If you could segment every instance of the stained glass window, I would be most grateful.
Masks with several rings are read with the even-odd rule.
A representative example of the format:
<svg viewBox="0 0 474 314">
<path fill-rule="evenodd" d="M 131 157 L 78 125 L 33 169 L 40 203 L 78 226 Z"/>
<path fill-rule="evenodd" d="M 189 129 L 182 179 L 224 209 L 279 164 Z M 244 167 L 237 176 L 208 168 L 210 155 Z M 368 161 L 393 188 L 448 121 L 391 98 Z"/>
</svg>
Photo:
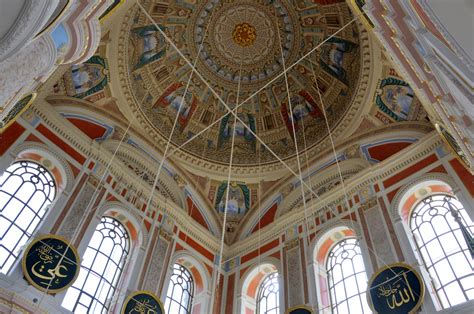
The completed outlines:
<svg viewBox="0 0 474 314">
<path fill-rule="evenodd" d="M 0 272 L 4 274 L 8 273 L 12 266 L 19 256 L 22 248 L 34 233 L 47 211 L 49 206 L 54 200 L 56 193 L 56 185 L 51 174 L 42 166 L 36 163 L 28 161 L 22 161 L 11 164 L 0 177 Z"/>
<path fill-rule="evenodd" d="M 62 304 L 63 307 L 76 313 L 108 313 L 114 294 L 117 289 L 117 285 L 122 274 L 130 248 L 130 242 L 128 233 L 124 227 L 120 222 L 113 218 L 104 216 L 97 226 L 82 259 L 80 271 L 77 279 L 74 283 L 68 290 Z"/>
<path fill-rule="evenodd" d="M 423 199 L 413 210 L 410 217 L 410 228 L 414 236 L 415 241 L 424 263 L 434 283 L 435 290 L 444 309 L 474 299 L 474 262 L 469 250 L 466 240 L 461 230 L 461 224 L 472 237 L 474 226 L 462 205 L 457 199 L 449 195 L 437 194 Z"/>
<path fill-rule="evenodd" d="M 166 313 L 187 314 L 191 313 L 192 306 L 192 302 L 194 291 L 194 280 L 190 271 L 183 266 L 179 264 L 173 264 L 173 272 L 171 276 L 166 299 L 165 304 L 165 309 Z"/>
<path fill-rule="evenodd" d="M 279 277 L 277 272 L 273 272 L 265 277 L 265 278 L 260 285 L 258 290 L 257 303 L 257 314 L 279 314 Z"/>
<path fill-rule="evenodd" d="M 371 313 L 366 299 L 367 277 L 359 244 L 359 240 L 355 238 L 345 238 L 335 244 L 329 253 L 326 266 L 328 279 L 328 285 L 330 293 L 331 307 L 333 313 Z"/>
</svg>

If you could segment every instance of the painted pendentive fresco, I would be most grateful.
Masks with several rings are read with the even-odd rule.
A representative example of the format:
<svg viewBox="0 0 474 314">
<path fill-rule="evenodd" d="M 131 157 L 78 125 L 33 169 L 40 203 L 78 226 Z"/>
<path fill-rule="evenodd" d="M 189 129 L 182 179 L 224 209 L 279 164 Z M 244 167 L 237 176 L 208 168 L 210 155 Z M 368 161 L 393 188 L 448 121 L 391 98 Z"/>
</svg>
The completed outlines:
<svg viewBox="0 0 474 314">
<path fill-rule="evenodd" d="M 2 132 L 18 118 L 33 102 L 36 97 L 36 93 L 32 93 L 25 96 L 21 98 L 3 118 L 0 122 L 0 132 Z"/>
<path fill-rule="evenodd" d="M 178 113 L 178 126 L 181 131 L 184 129 L 195 111 L 198 104 L 197 98 L 188 90 L 183 98 L 185 90 L 185 86 L 181 83 L 175 83 L 168 87 L 162 95 L 155 104 L 154 108 L 160 107 L 167 108 L 170 117 L 175 117 Z"/>
<path fill-rule="evenodd" d="M 413 91 L 408 83 L 396 78 L 390 77 L 383 79 L 380 83 L 378 93 L 376 97 L 376 103 L 379 108 L 397 121 L 404 121 L 409 119 L 410 110 L 415 96 Z"/>
<path fill-rule="evenodd" d="M 252 114 L 247 114 L 239 113 L 238 116 L 243 122 L 243 123 L 241 121 L 234 119 L 234 117 L 228 114 L 223 118 L 220 126 L 219 139 L 219 146 L 223 146 L 223 142 L 230 140 L 235 128 L 235 137 L 236 145 L 247 142 L 250 143 L 255 144 L 255 137 L 250 131 L 245 128 L 244 123 L 249 126 L 252 131 L 256 133 L 255 123 L 255 119 Z"/>
<path fill-rule="evenodd" d="M 402 80 L 402 79 L 395 69 L 391 67 L 388 60 L 382 54 L 382 62 L 384 63 L 382 73 L 382 78 L 378 83 L 376 91 L 374 95 L 374 103 L 375 105 L 372 111 L 376 119 L 386 124 L 397 122 L 410 121 L 427 121 L 428 116 L 421 103 L 408 83 Z"/>
<path fill-rule="evenodd" d="M 81 64 L 72 66 L 70 72 L 64 76 L 66 92 L 70 96 L 78 98 L 84 98 L 103 90 L 108 83 L 109 80 L 108 75 L 108 67 L 105 59 L 100 56 L 95 55 L 85 62 Z"/>
<path fill-rule="evenodd" d="M 148 26 L 139 27 L 132 30 L 132 34 L 137 44 L 137 50 L 136 57 L 137 59 L 134 66 L 135 70 L 140 68 L 152 62 L 160 59 L 166 55 L 166 50 L 165 41 L 163 37 L 159 32 L 154 25 L 146 25 Z M 158 26 L 163 30 L 166 28 L 160 25 Z"/>
<path fill-rule="evenodd" d="M 298 131 L 300 127 L 304 125 L 302 120 L 309 116 L 312 119 L 324 118 L 323 114 L 321 110 L 318 105 L 309 92 L 305 90 L 301 90 L 298 94 L 290 98 L 292 111 L 290 114 L 290 107 L 286 102 L 282 103 L 281 108 L 281 112 L 289 133 L 292 138 L 293 136 L 293 123 L 294 125 L 295 131 Z M 306 124 L 310 125 L 310 122 L 306 122 Z"/>
<path fill-rule="evenodd" d="M 243 216 L 250 207 L 250 193 L 249 189 L 245 184 L 241 184 L 231 183 L 229 186 L 229 193 L 227 209 L 227 213 L 232 216 Z M 222 182 L 217 191 L 215 207 L 219 213 L 223 213 L 225 208 L 225 204 L 227 189 L 227 182 Z"/>
</svg>

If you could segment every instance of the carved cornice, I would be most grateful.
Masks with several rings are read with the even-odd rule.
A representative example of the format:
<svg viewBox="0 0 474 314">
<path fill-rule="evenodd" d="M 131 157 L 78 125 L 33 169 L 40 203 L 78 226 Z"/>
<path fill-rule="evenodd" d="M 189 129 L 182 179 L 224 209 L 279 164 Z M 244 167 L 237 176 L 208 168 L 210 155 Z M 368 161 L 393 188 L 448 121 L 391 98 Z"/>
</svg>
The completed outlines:
<svg viewBox="0 0 474 314">
<path fill-rule="evenodd" d="M 104 169 L 112 158 L 112 153 L 102 147 L 96 142 L 92 141 L 75 128 L 70 127 L 69 122 L 61 116 L 44 100 L 40 100 L 29 109 L 41 118 L 43 123 L 51 129 L 67 143 L 88 158 L 93 160 L 104 167 L 95 175 L 101 176 Z M 185 209 L 166 199 L 161 195 L 153 192 L 152 207 L 157 209 L 166 215 L 186 233 L 205 247 L 212 252 L 218 252 L 220 247 L 220 243 L 218 238 L 213 236 L 212 233 L 190 218 Z M 109 170 L 110 174 L 117 178 L 121 178 L 121 183 L 132 186 L 143 193 L 144 195 L 149 196 L 151 191 L 151 186 L 143 182 L 140 177 L 131 172 L 128 168 L 124 168 L 123 164 L 120 160 L 114 159 L 111 163 Z M 144 215 L 140 210 L 135 209 L 140 217 Z M 226 244 L 223 248 L 227 249 Z"/>
<path fill-rule="evenodd" d="M 431 132 L 414 144 L 410 145 L 410 155 L 403 151 L 382 162 L 360 171 L 357 176 L 350 178 L 345 182 L 348 195 L 352 195 L 372 184 L 390 176 L 432 153 L 442 142 L 436 132 Z M 41 118 L 43 123 L 52 129 L 66 142 L 84 155 L 103 165 L 107 165 L 112 156 L 111 152 L 102 148 L 99 144 L 88 139 L 79 131 L 69 126 L 67 121 L 63 118 L 45 101 L 41 100 L 30 109 Z M 220 235 L 214 236 L 206 229 L 191 219 L 184 209 L 166 199 L 161 195 L 154 193 L 152 202 L 153 208 L 157 208 L 170 218 L 180 229 L 202 245 L 211 252 L 218 252 L 220 245 Z M 301 206 L 276 219 L 272 224 L 261 229 L 260 236 L 260 244 L 278 238 L 282 231 L 292 226 L 304 222 L 304 212 Z M 307 204 L 307 213 L 309 217 L 313 217 L 329 207 L 344 201 L 344 193 L 342 188 L 335 188 L 329 193 L 323 194 L 318 201 L 313 201 Z M 123 163 L 115 159 L 111 164 L 109 172 L 116 177 L 120 177 L 124 184 L 131 185 L 145 194 L 149 195 L 151 188 L 148 184 L 143 183 L 140 178 L 123 167 Z M 248 237 L 230 246 L 224 245 L 224 259 L 244 254 L 258 247 L 259 241 L 256 232 Z M 336 219 L 342 215 L 346 216 L 349 212 L 344 212 L 334 218 Z M 137 210 L 139 216 L 143 216 L 142 212 Z"/>
<path fill-rule="evenodd" d="M 358 173 L 358 175 L 346 180 L 345 185 L 348 196 L 353 195 L 364 188 L 387 178 L 433 153 L 435 148 L 442 144 L 442 141 L 434 130 L 416 143 L 412 144 L 409 149 L 411 153 L 407 154 L 405 150 L 382 162 L 374 165 Z M 294 225 L 303 223 L 305 220 L 304 208 L 300 207 L 289 212 L 276 219 L 273 223 L 261 229 L 260 234 L 254 233 L 231 246 L 228 253 L 228 257 L 243 255 L 257 248 L 259 244 L 275 239 L 285 230 Z M 308 218 L 314 219 L 320 212 L 329 208 L 334 208 L 334 205 L 345 201 L 345 196 L 343 188 L 332 189 L 330 193 L 323 194 L 318 201 L 314 201 L 307 204 L 307 211 Z M 353 208 L 348 211 L 338 214 L 334 211 L 335 217 L 331 220 L 336 220 L 356 210 Z"/>
</svg>

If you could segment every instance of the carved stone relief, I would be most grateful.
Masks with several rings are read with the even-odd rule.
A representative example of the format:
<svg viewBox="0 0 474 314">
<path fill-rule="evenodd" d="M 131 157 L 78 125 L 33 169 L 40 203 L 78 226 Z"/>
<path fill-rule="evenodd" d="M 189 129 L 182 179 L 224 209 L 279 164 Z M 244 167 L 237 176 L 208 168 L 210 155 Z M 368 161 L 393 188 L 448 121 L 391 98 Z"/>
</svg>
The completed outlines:
<svg viewBox="0 0 474 314">
<path fill-rule="evenodd" d="M 68 214 L 65 218 L 65 220 L 60 229 L 58 235 L 62 236 L 71 241 L 74 233 L 76 229 L 80 224 L 81 220 L 85 214 L 86 209 L 94 193 L 95 188 L 91 185 L 86 183 L 82 189 L 77 199 L 74 203 Z"/>
<path fill-rule="evenodd" d="M 301 273 L 301 263 L 298 246 L 287 251 L 287 257 L 288 279 L 288 287 L 289 303 L 289 307 L 304 303 L 302 284 L 303 280 Z"/>
<path fill-rule="evenodd" d="M 364 215 L 366 220 L 369 227 L 369 231 L 371 239 L 372 240 L 375 252 L 380 259 L 378 263 L 387 264 L 392 263 L 397 261 L 391 249 L 391 246 L 389 242 L 390 237 L 387 233 L 384 227 L 384 223 L 379 207 L 375 206 L 365 211 Z"/>
<path fill-rule="evenodd" d="M 148 267 L 148 272 L 144 284 L 143 289 L 151 291 L 155 291 L 158 287 L 166 256 L 167 249 L 169 244 L 169 242 L 164 239 L 160 237 L 158 239 L 154 249 L 153 254 Z"/>
</svg>

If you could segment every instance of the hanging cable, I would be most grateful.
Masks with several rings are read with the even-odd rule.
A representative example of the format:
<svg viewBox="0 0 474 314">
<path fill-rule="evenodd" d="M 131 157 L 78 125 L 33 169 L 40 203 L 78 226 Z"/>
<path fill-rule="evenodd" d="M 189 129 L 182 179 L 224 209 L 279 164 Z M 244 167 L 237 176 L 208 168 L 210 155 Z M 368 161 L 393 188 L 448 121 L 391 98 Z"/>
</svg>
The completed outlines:
<svg viewBox="0 0 474 314">
<path fill-rule="evenodd" d="M 164 162 L 168 157 L 167 153 L 170 146 L 171 140 L 178 121 L 180 112 L 186 98 L 192 79 L 194 72 L 199 73 L 195 71 L 198 59 L 201 52 L 204 44 L 204 40 L 208 33 L 209 23 L 206 27 L 204 34 L 198 49 L 197 55 L 192 65 L 173 42 L 169 40 L 172 46 L 187 62 L 191 69 L 189 77 L 186 84 L 184 92 L 177 111 L 169 137 L 168 137 L 164 152 L 160 161 L 159 167 L 147 202 L 145 207 L 147 212 L 151 209 L 151 203 L 154 191 L 158 182 L 161 171 L 163 167 Z M 138 1 L 137 3 L 144 14 L 161 34 L 164 38 L 169 39 L 148 13 Z M 153 224 L 155 223 L 154 221 L 158 219 L 159 215 L 158 211 L 156 211 L 156 216 L 153 220 Z M 147 215 L 144 215 L 142 221 L 141 226 L 143 221 Z M 159 235 L 158 239 L 155 245 L 157 245 L 159 241 Z"/>
<path fill-rule="evenodd" d="M 277 32 L 279 40 L 282 63 L 285 83 L 287 94 L 287 99 L 289 106 L 289 114 L 291 122 L 296 156 L 300 186 L 303 205 L 304 213 L 304 219 L 305 223 L 303 225 L 305 226 L 304 247 L 305 252 L 309 251 L 308 250 L 309 230 L 307 209 L 306 202 L 306 198 L 305 194 L 304 183 L 302 175 L 298 144 L 296 133 L 295 119 L 293 115 L 293 109 L 288 81 L 288 77 L 286 71 L 285 58 L 282 45 L 279 27 L 277 27 Z M 311 186 L 309 188 L 312 192 Z M 301 118 L 304 119 L 304 117 Z"/>
<path fill-rule="evenodd" d="M 133 117 L 130 121 L 121 139 L 114 152 L 109 160 L 102 176 L 94 191 L 90 200 L 84 211 L 84 218 L 88 216 L 92 211 L 96 209 L 92 204 L 96 202 L 99 195 L 98 194 L 99 187 L 102 185 L 105 178 L 108 174 L 110 167 L 128 132 L 132 124 L 136 117 Z M 60 265 L 64 259 L 67 253 L 71 246 L 71 244 L 76 238 L 80 229 L 81 228 L 76 228 L 71 238 L 71 241 L 67 245 L 59 260 L 58 265 Z M 50 279 L 45 291 L 43 291 L 41 296 L 36 307 L 36 310 L 39 310 L 43 300 L 53 282 L 54 277 Z M 77 265 L 79 271 L 81 265 Z"/>
<path fill-rule="evenodd" d="M 343 189 L 344 197 L 348 212 L 352 211 L 350 206 L 349 200 L 346 188 L 337 156 L 337 154 L 334 141 L 329 123 L 326 113 L 326 111 L 318 84 L 313 64 L 310 62 L 311 66 L 313 75 L 321 106 L 331 145 L 333 154 L 337 168 L 338 175 L 340 180 L 340 183 Z M 401 277 L 401 275 L 392 270 L 387 264 L 374 250 L 367 246 L 367 248 L 378 260 L 382 262 L 383 265 L 391 270 L 395 277 Z M 351 214 L 349 214 L 350 223 L 354 232 L 356 230 L 354 221 Z M 342 218 L 335 218 L 338 219 L 342 222 Z M 337 217 L 337 215 L 333 212 L 334 216 Z M 356 237 L 360 240 L 361 236 Z"/>
<path fill-rule="evenodd" d="M 234 115 L 233 125 L 232 130 L 231 149 L 230 154 L 229 167 L 227 179 L 227 186 L 225 200 L 223 223 L 222 228 L 220 248 L 218 262 L 219 263 L 218 268 L 217 281 L 215 291 L 219 288 L 220 283 L 220 279 L 223 263 L 222 259 L 223 255 L 223 249 L 225 237 L 228 208 L 229 194 L 232 169 L 234 153 L 236 127 L 237 121 L 237 115 Z M 239 72 L 239 77 L 237 89 L 236 102 L 236 106 L 238 105 L 239 101 L 241 82 L 243 56 L 241 51 L 241 56 Z"/>
<path fill-rule="evenodd" d="M 196 68 L 183 53 L 166 34 L 156 23 L 146 10 L 142 6 L 138 1 L 138 5 L 150 21 L 154 24 L 157 29 L 166 40 L 192 69 L 196 74 L 203 82 L 207 86 L 211 92 L 222 105 L 227 109 L 228 113 L 232 114 L 234 118 L 238 120 L 248 132 L 256 138 L 266 149 L 296 177 L 298 176 L 267 144 L 239 117 L 228 105 L 212 87 L 208 81 L 198 72 Z M 356 17 L 340 29 L 331 35 L 330 38 L 355 21 Z M 301 58 L 297 61 L 299 62 L 305 58 L 310 55 L 310 52 L 315 51 L 316 47 L 307 53 Z M 287 72 L 283 72 L 269 82 L 274 82 L 278 78 L 285 74 Z M 297 62 L 291 66 L 296 66 Z M 328 39 L 327 39 L 322 42 L 326 42 Z M 239 105 L 235 106 L 239 108 Z M 307 184 L 303 182 L 303 184 Z M 319 47 L 320 45 L 316 46 Z"/>
<path fill-rule="evenodd" d="M 297 65 L 309 56 L 329 40 L 335 36 L 356 20 L 356 17 L 346 24 L 341 28 L 319 43 L 307 53 L 302 57 L 286 68 L 286 70 L 279 74 L 240 103 L 231 110 L 233 114 L 237 112 L 238 109 L 257 95 L 271 84 L 281 77 L 287 72 Z M 169 154 L 169 156 L 180 150 L 200 135 L 221 121 L 225 116 L 224 114 L 205 128 L 194 135 L 179 146 L 173 149 Z M 207 85 L 214 94 L 215 91 Z M 217 98 L 222 103 L 223 103 L 223 99 Z M 266 150 L 271 148 L 265 145 Z M 256 138 L 260 140 L 261 142 L 260 138 Z"/>
</svg>

